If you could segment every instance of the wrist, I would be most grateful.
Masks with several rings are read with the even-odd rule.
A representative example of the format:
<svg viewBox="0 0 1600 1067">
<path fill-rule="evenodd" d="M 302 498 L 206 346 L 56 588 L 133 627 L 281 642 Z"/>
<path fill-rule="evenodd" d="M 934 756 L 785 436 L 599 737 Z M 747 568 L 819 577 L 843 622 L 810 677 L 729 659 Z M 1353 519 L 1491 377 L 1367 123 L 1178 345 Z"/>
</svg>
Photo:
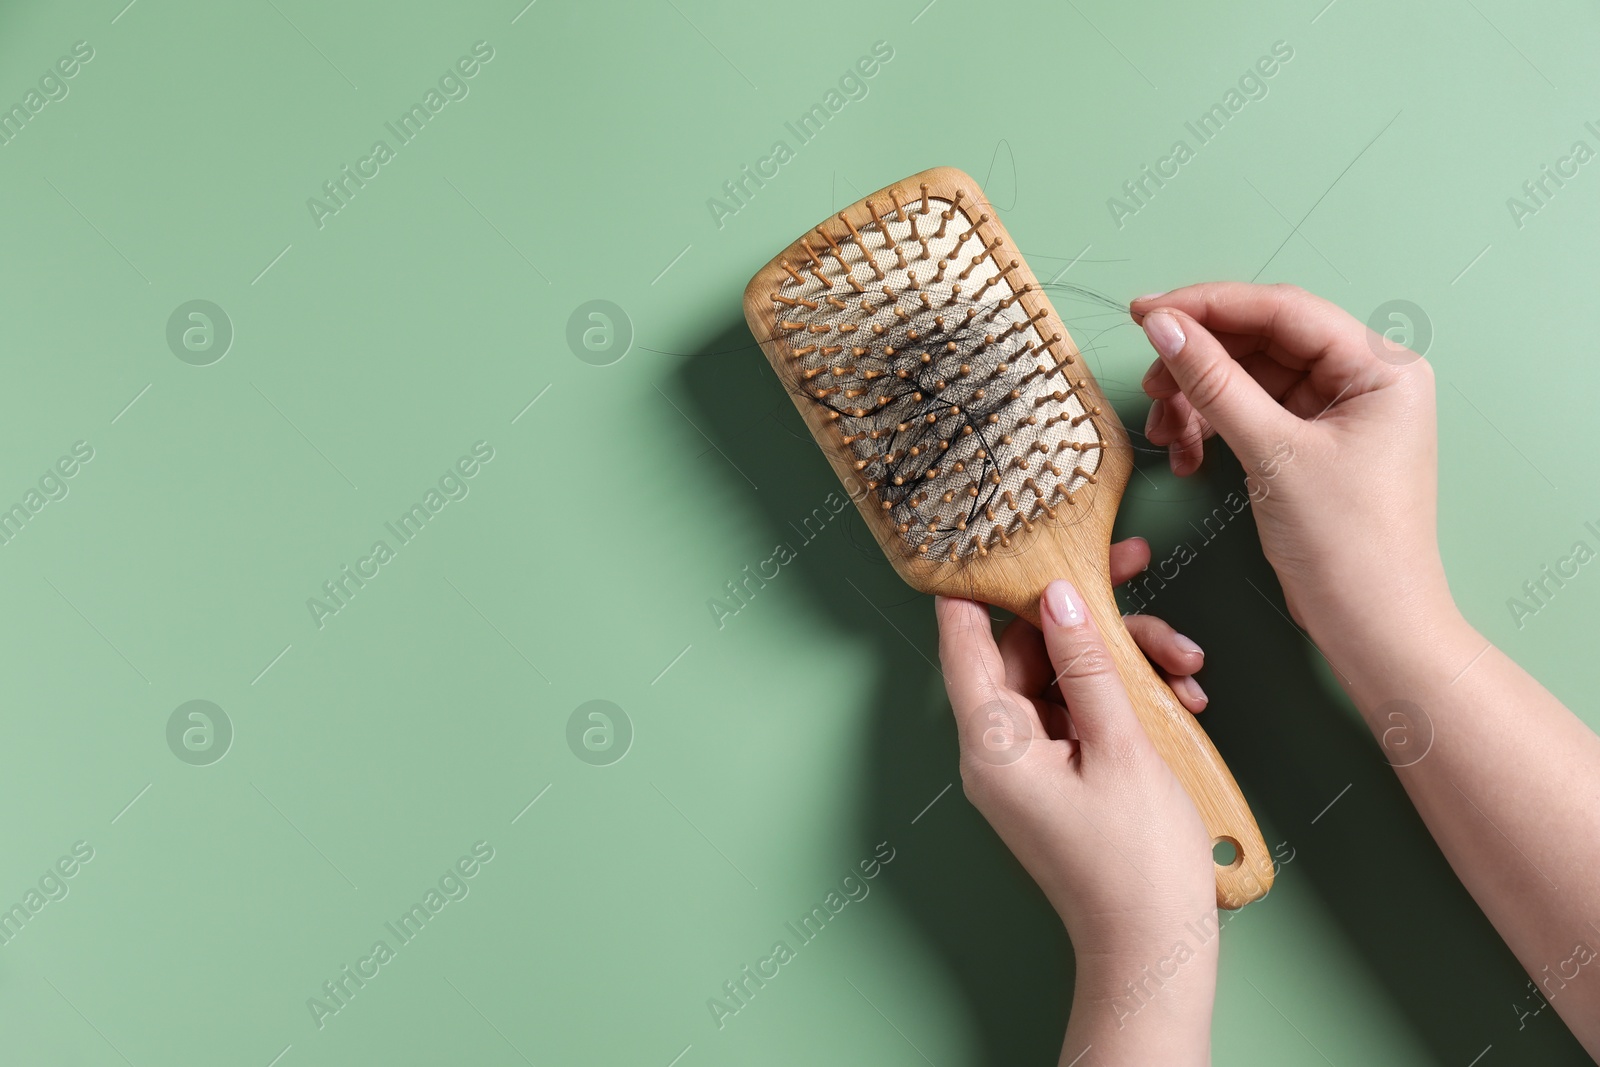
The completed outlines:
<svg viewBox="0 0 1600 1067">
<path fill-rule="evenodd" d="M 1339 678 L 1341 685 L 1376 731 L 1388 727 L 1372 718 L 1396 700 L 1432 705 L 1428 695 L 1443 692 L 1481 655 L 1488 642 L 1459 611 L 1447 596 L 1425 603 L 1410 605 L 1404 611 L 1375 606 L 1365 614 L 1353 613 L 1310 635 Z M 1442 709 L 1427 708 L 1430 716 Z"/>
<path fill-rule="evenodd" d="M 1069 1023 L 1062 1045 L 1060 1064 L 1081 1067 L 1088 1065 L 1159 1064 L 1165 1067 L 1208 1067 L 1209 1063 L 1214 987 L 1202 1002 L 1159 994 L 1141 1003 L 1124 993 L 1120 998 L 1088 993 L 1080 984 L 1075 990 Z"/>
<path fill-rule="evenodd" d="M 1071 1020 L 1065 1046 L 1068 1060 L 1092 1043 L 1107 1062 L 1154 1062 L 1184 1064 L 1208 1062 L 1210 1030 L 1217 978 L 1219 932 L 1214 913 L 1164 937 L 1148 938 L 1142 947 L 1125 947 L 1111 953 L 1077 952 Z"/>
<path fill-rule="evenodd" d="M 1469 629 L 1441 575 L 1437 582 L 1416 576 L 1389 585 L 1380 590 L 1344 590 L 1326 599 L 1324 610 L 1306 612 L 1303 621 L 1308 635 L 1337 671 L 1347 680 L 1355 674 L 1385 668 L 1398 659 L 1411 660 L 1459 639 Z"/>
</svg>

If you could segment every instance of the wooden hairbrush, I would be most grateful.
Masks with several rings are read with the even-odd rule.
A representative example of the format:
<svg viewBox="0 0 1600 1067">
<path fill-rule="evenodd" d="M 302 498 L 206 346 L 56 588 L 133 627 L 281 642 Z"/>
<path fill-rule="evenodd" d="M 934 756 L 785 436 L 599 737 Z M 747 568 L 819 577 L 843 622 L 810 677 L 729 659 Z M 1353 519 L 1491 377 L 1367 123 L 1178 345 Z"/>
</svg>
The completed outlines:
<svg viewBox="0 0 1600 1067">
<path fill-rule="evenodd" d="M 893 566 L 914 589 L 989 602 L 1039 624 L 1039 596 L 1050 580 L 1065 576 L 1078 587 L 1101 630 L 1146 732 L 1194 801 L 1213 840 L 1232 843 L 1234 860 L 1216 867 L 1218 905 L 1231 910 L 1265 895 L 1273 881 L 1273 861 L 1237 784 L 1208 737 L 1147 661 L 1122 622 L 1108 575 L 1111 528 L 1133 464 L 1127 435 L 1038 282 L 974 181 L 959 170 L 934 167 L 870 195 L 802 237 L 753 276 L 743 303 L 751 330 Z"/>
</svg>

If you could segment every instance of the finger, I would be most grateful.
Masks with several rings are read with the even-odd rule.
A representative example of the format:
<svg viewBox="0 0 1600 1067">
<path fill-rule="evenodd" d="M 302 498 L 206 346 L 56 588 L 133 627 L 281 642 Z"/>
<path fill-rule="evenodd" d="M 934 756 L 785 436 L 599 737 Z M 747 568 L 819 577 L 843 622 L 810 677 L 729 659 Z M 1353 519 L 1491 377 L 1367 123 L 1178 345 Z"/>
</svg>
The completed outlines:
<svg viewBox="0 0 1600 1067">
<path fill-rule="evenodd" d="M 1283 409 L 1241 365 L 1195 319 L 1180 311 L 1162 308 L 1145 315 L 1143 324 L 1146 334 L 1194 409 L 1229 442 L 1236 454 L 1249 465 L 1266 453 L 1275 441 L 1282 442 L 1298 421 Z M 1192 450 L 1192 442 L 1184 442 Z"/>
<path fill-rule="evenodd" d="M 1144 614 L 1128 614 L 1122 619 L 1135 642 L 1150 660 L 1163 670 L 1175 676 L 1192 675 L 1204 665 L 1204 653 L 1198 644 L 1178 632 L 1162 618 Z"/>
<path fill-rule="evenodd" d="M 1144 737 L 1117 668 L 1079 592 L 1066 580 L 1052 581 L 1041 596 L 1041 617 L 1045 642 L 1060 690 L 1085 751 L 1125 749 Z"/>
<path fill-rule="evenodd" d="M 1309 370 L 1324 395 L 1357 395 L 1393 381 L 1395 367 L 1379 358 L 1366 327 L 1335 304 L 1290 285 L 1263 286 L 1240 283 L 1205 283 L 1134 301 L 1130 308 L 1136 323 L 1161 306 L 1178 309 L 1215 333 L 1242 335 L 1266 342 L 1265 351 L 1279 362 L 1299 370 Z"/>
<path fill-rule="evenodd" d="M 1005 669 L 1005 685 L 1018 693 L 1031 697 L 1037 696 L 1045 691 L 1053 675 L 1040 631 L 1025 619 L 1017 618 L 1005 627 L 998 641 L 998 647 Z"/>
<path fill-rule="evenodd" d="M 1186 477 L 1200 467 L 1204 454 L 1204 441 L 1212 430 L 1200 413 L 1189 407 L 1182 426 L 1169 446 L 1169 464 L 1174 474 L 1180 477 Z"/>
<path fill-rule="evenodd" d="M 1171 396 L 1153 401 L 1150 415 L 1146 427 L 1146 438 L 1150 443 L 1159 447 L 1164 447 L 1172 442 L 1183 427 L 1189 406 L 1187 401 L 1180 392 L 1175 391 Z"/>
<path fill-rule="evenodd" d="M 958 720 L 988 701 L 995 699 L 1004 684 L 1005 669 L 993 636 L 989 613 L 985 606 L 970 600 L 941 596 L 935 598 L 935 609 L 940 635 L 939 648 L 942 671 L 948 695 Z"/>
<path fill-rule="evenodd" d="M 1179 392 L 1177 384 L 1158 356 L 1147 369 L 1141 381 L 1142 390 L 1154 400 L 1160 400 L 1173 396 Z"/>
<path fill-rule="evenodd" d="M 1181 392 L 1175 389 L 1171 396 L 1153 402 L 1152 411 L 1159 407 L 1160 418 L 1147 423 L 1146 438 L 1150 443 L 1159 447 L 1169 446 L 1176 440 L 1187 424 L 1192 407 L 1187 399 Z"/>
<path fill-rule="evenodd" d="M 1183 706 L 1193 713 L 1198 714 L 1203 711 L 1209 702 L 1209 698 L 1194 677 L 1184 675 L 1176 676 L 1163 674 L 1163 678 Z"/>
<path fill-rule="evenodd" d="M 1216 432 L 1202 415 L 1197 414 L 1158 357 L 1154 368 L 1161 373 L 1146 375 L 1145 391 L 1156 398 L 1152 405 L 1152 414 L 1159 410 L 1163 417 L 1159 420 L 1153 419 L 1147 424 L 1146 437 L 1153 445 L 1169 447 L 1169 461 L 1175 474 L 1185 477 L 1197 470 L 1203 458 L 1203 442 Z M 1303 372 L 1293 370 L 1275 362 L 1259 351 L 1252 351 L 1238 357 L 1239 364 L 1283 407 L 1298 417 L 1314 417 L 1327 409 L 1329 400 L 1320 397 L 1311 381 Z"/>
<path fill-rule="evenodd" d="M 1145 570 L 1149 565 L 1151 558 L 1151 550 L 1147 541 L 1141 537 L 1131 537 L 1110 545 L 1110 578 L 1113 585 L 1121 585 Z"/>
<path fill-rule="evenodd" d="M 940 634 L 940 655 L 942 668 L 963 751 L 976 751 L 1000 724 L 1007 737 L 1035 737 L 1044 731 L 1031 701 L 1025 701 L 1005 688 L 1006 669 L 995 641 L 987 607 L 972 601 L 948 597 L 935 597 L 935 608 Z"/>
<path fill-rule="evenodd" d="M 1144 431 L 1146 439 L 1154 444 L 1156 439 L 1156 433 L 1163 422 L 1166 409 L 1166 402 L 1164 398 L 1157 397 L 1153 399 L 1147 415 Z"/>
<path fill-rule="evenodd" d="M 1262 338 L 1211 331 L 1212 335 L 1261 385 L 1268 394 L 1287 406 L 1286 397 L 1295 387 L 1309 380 L 1305 370 L 1287 365 L 1270 355 Z M 1153 399 L 1167 399 L 1182 395 L 1175 381 L 1158 356 L 1147 370 L 1141 384 L 1144 392 Z"/>
<path fill-rule="evenodd" d="M 1213 435 L 1214 431 L 1207 421 L 1194 410 L 1181 392 L 1168 399 L 1155 401 L 1162 406 L 1163 417 L 1160 422 L 1147 430 L 1147 440 L 1154 446 L 1167 448 L 1171 470 L 1178 476 L 1187 476 L 1200 466 L 1204 452 L 1204 441 Z"/>
</svg>

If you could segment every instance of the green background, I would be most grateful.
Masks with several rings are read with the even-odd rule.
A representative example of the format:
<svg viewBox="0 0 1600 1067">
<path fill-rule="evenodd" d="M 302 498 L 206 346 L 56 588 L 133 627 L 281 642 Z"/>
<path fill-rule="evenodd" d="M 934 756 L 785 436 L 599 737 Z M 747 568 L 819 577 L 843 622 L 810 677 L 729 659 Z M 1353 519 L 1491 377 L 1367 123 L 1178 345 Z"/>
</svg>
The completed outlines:
<svg viewBox="0 0 1600 1067">
<path fill-rule="evenodd" d="M 1039 894 L 962 797 L 927 600 L 901 586 L 852 514 L 835 521 L 720 629 L 707 602 L 787 540 L 834 483 L 744 328 L 738 300 L 751 272 L 825 214 L 917 169 L 948 163 L 977 176 L 1036 270 L 1118 298 L 1211 278 L 1293 280 L 1366 318 L 1390 299 L 1421 307 L 1439 380 L 1442 544 L 1457 597 L 1472 620 L 1585 716 L 1600 579 L 1584 572 L 1519 629 L 1505 603 L 1600 520 L 1591 421 L 1600 162 L 1588 165 L 1519 229 L 1505 201 L 1600 122 L 1600 12 L 1574 0 L 1533 8 L 1503 0 L 1200 5 L 716 2 L 379 4 L 110 2 L 0 5 L 0 103 L 9 108 L 78 40 L 95 55 L 0 153 L 0 504 L 10 506 L 80 439 L 95 455 L 0 553 L 5 708 L 0 783 L 0 903 L 9 908 L 78 840 L 95 855 L 0 953 L 0 1059 L 15 1064 L 939 1064 L 1054 1062 L 1071 985 L 1070 948 Z M 1186 540 L 1199 556 L 1151 605 L 1209 650 L 1207 723 L 1274 844 L 1293 850 L 1272 894 L 1227 925 L 1214 1036 L 1219 1064 L 1583 1063 L 1552 1010 L 1530 1016 L 1524 975 L 1454 879 L 1316 653 L 1289 624 L 1248 522 L 1203 545 L 1192 525 L 1241 479 L 1225 455 L 1180 485 L 1145 453 L 1120 521 L 1165 557 Z M 1105 204 L 1278 41 L 1294 52 L 1255 100 L 1120 229 Z M 885 840 L 894 862 L 722 1030 L 705 1003 Z M 305 1003 L 481 840 L 495 859 L 320 1030 Z M 495 51 L 456 99 L 320 229 L 305 204 L 481 40 Z M 495 457 L 321 629 L 306 606 L 478 442 Z M 1065 301 L 1061 309 L 1133 428 L 1148 347 L 1119 317 Z M 168 347 L 168 317 L 195 298 L 221 306 L 235 334 L 224 359 L 195 367 Z M 168 717 L 196 698 L 222 707 L 235 735 L 222 760 L 195 766 L 168 748 Z M 568 719 L 588 700 L 613 701 L 632 726 L 625 759 L 596 767 L 568 744 Z M 784 130 L 880 40 L 894 55 L 808 145 Z M 705 202 L 782 137 L 795 157 L 719 229 Z M 614 302 L 610 351 L 577 358 L 568 318 L 595 298 Z"/>
</svg>

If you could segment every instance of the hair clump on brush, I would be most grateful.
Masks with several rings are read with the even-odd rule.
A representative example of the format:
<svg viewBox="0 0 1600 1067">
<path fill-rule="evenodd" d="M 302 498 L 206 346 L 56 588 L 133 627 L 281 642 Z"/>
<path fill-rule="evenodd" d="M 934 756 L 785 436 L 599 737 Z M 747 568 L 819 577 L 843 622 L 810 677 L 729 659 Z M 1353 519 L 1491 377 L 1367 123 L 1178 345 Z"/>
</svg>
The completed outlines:
<svg viewBox="0 0 1600 1067">
<path fill-rule="evenodd" d="M 1051 352 L 1063 338 L 1045 332 L 1046 310 L 1030 314 L 1020 297 L 1031 287 L 1013 288 L 1008 278 L 1018 261 L 1002 266 L 994 259 L 1001 242 L 985 234 L 986 212 L 971 218 L 959 189 L 950 200 L 931 196 L 924 184 L 921 198 L 902 204 L 891 190 L 892 211 L 868 203 L 873 222 L 858 227 L 841 214 L 847 233 L 835 236 L 822 229 L 800 243 L 808 262 L 782 265 L 789 277 L 774 294 L 778 329 L 797 364 L 795 380 L 804 397 L 826 410 L 851 461 L 910 554 L 953 562 L 984 556 L 1039 520 L 1062 520 L 1061 508 L 1075 506 L 1074 494 L 1093 484 L 1105 442 L 1095 420 L 1101 411 L 1078 392 L 1085 382 L 1068 377 L 1074 359 Z"/>
</svg>

